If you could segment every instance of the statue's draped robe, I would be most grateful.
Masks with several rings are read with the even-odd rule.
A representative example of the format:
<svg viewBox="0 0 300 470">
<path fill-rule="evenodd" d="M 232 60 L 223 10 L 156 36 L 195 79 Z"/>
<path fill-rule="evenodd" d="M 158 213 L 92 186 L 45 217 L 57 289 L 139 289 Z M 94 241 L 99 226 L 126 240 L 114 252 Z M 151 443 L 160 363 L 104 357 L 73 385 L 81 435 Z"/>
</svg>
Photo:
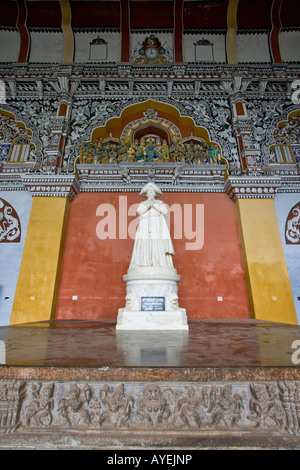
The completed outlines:
<svg viewBox="0 0 300 470">
<path fill-rule="evenodd" d="M 142 202 L 138 207 L 137 212 L 140 217 L 140 222 L 136 234 L 130 267 L 153 266 L 173 267 L 172 256 L 174 255 L 174 251 L 166 219 L 168 211 L 167 207 L 161 200 L 154 200 L 153 205 L 149 210 L 146 202 Z"/>
</svg>

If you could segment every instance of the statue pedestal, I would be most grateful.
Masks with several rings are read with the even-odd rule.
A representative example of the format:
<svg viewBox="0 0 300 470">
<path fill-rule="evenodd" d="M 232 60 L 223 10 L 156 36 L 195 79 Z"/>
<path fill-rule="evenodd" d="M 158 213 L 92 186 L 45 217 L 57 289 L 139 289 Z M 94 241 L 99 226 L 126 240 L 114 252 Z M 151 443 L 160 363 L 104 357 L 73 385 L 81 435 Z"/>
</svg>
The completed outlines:
<svg viewBox="0 0 300 470">
<path fill-rule="evenodd" d="M 123 278 L 127 285 L 126 307 L 119 309 L 116 330 L 188 330 L 186 311 L 178 306 L 178 288 L 177 284 L 180 279 L 176 269 L 168 267 L 140 267 L 129 269 L 127 274 Z"/>
<path fill-rule="evenodd" d="M 119 309 L 118 320 L 116 327 L 117 330 L 177 330 L 188 330 L 187 319 L 185 309 L 179 309 L 179 310 L 170 312 L 166 311 L 153 312 L 137 311 L 129 311 L 125 309 Z"/>
</svg>

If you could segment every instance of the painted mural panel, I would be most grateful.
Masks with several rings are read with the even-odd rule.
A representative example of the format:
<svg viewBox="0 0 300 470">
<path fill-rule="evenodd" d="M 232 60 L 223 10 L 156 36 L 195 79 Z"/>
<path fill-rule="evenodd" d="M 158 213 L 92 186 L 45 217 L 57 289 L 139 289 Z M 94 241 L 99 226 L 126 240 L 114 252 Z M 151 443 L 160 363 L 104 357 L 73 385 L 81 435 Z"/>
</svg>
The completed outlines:
<svg viewBox="0 0 300 470">
<path fill-rule="evenodd" d="M 9 192 L 0 191 L 0 271 L 0 326 L 9 324 L 15 291 L 17 283 L 23 252 L 32 201 L 31 194 L 24 191 Z"/>
<path fill-rule="evenodd" d="M 136 208 L 141 199 L 138 193 L 122 192 L 111 192 L 107 193 L 80 193 L 71 204 L 64 252 L 56 318 L 61 319 L 117 319 L 118 308 L 124 307 L 126 286 L 123 277 L 129 267 L 137 224 Z M 170 231 L 175 251 L 174 265 L 181 277 L 179 284 L 179 292 L 180 304 L 186 309 L 189 318 L 248 318 L 250 315 L 235 214 L 234 203 L 224 194 L 164 193 L 162 197 L 165 203 L 169 205 Z"/>
<path fill-rule="evenodd" d="M 300 323 L 300 228 L 299 224 L 300 212 L 300 197 L 299 192 L 295 194 L 278 194 L 275 198 L 275 207 L 282 241 L 293 294 L 294 301 L 299 325 Z"/>
</svg>

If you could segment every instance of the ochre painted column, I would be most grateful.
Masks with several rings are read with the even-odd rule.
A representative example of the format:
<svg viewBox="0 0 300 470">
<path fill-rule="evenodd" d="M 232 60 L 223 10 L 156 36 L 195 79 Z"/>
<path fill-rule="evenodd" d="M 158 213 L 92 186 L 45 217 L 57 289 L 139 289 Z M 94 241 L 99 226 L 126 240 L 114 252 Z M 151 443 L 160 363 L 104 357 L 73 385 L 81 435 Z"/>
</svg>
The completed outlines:
<svg viewBox="0 0 300 470">
<path fill-rule="evenodd" d="M 294 324 L 298 324 L 289 277 L 275 210 L 273 198 L 237 198 L 235 202 L 236 207 L 247 281 L 250 305 L 253 317 L 260 320 L 280 322 Z"/>
<path fill-rule="evenodd" d="M 61 9 L 62 17 L 62 21 L 61 25 L 64 37 L 64 52 L 63 63 L 72 63 L 74 59 L 74 36 L 71 23 L 72 21 L 72 15 L 69 0 L 59 0 Z"/>
<path fill-rule="evenodd" d="M 230 64 L 237 64 L 236 42 L 237 26 L 237 11 L 239 0 L 229 0 L 228 4 L 227 15 L 227 25 L 226 42 L 227 62 Z"/>
<path fill-rule="evenodd" d="M 68 212 L 69 202 L 68 198 L 64 197 L 34 197 L 30 217 L 15 296 L 10 323 L 15 324 L 48 320 L 53 318 L 55 310 L 60 271 L 61 258 Z"/>
</svg>

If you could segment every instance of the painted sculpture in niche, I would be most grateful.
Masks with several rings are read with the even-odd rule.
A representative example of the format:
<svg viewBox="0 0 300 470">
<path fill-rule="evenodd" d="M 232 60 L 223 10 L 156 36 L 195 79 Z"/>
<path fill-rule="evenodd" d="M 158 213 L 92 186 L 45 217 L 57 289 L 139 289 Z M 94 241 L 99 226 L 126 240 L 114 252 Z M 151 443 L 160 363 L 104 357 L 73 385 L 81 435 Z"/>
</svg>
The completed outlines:
<svg viewBox="0 0 300 470">
<path fill-rule="evenodd" d="M 111 136 L 105 140 L 97 139 L 92 142 L 81 142 L 76 149 L 77 152 L 76 163 L 83 164 L 107 164 L 130 163 L 134 162 L 141 163 L 164 162 L 173 162 L 198 165 L 205 164 L 218 165 L 222 163 L 220 147 L 216 144 L 206 142 L 200 138 L 191 136 L 190 138 L 172 142 L 168 144 L 165 139 L 160 139 L 158 136 L 150 135 L 131 143 L 127 140 L 117 139 Z"/>
<path fill-rule="evenodd" d="M 148 183 L 142 190 L 140 195 L 148 199 L 140 203 L 137 210 L 140 217 L 139 225 L 136 234 L 134 246 L 131 261 L 130 268 L 145 266 L 164 266 L 173 267 L 172 255 L 174 255 L 174 251 L 166 219 L 168 211 L 166 204 L 162 201 L 155 198 L 162 194 L 160 189 L 153 183 Z"/>
</svg>

